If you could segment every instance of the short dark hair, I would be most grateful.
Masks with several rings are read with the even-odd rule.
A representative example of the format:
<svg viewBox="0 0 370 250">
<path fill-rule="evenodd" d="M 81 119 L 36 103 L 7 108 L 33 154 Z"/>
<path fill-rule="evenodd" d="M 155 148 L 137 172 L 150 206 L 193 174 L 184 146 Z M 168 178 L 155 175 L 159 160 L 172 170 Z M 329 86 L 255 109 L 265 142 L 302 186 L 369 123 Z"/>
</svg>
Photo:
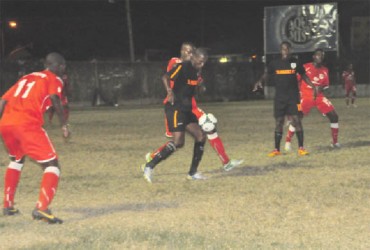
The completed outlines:
<svg viewBox="0 0 370 250">
<path fill-rule="evenodd" d="M 318 48 L 316 49 L 315 49 L 313 54 L 316 54 L 318 52 L 326 53 L 325 52 L 322 48 Z"/>
<path fill-rule="evenodd" d="M 193 53 L 194 56 L 205 56 L 203 57 L 208 58 L 208 53 L 206 49 L 204 48 L 196 48 L 194 52 Z"/>
<path fill-rule="evenodd" d="M 286 41 L 282 41 L 284 42 L 281 42 L 280 46 L 285 45 L 289 48 L 291 48 L 292 47 L 290 42 Z"/>
</svg>

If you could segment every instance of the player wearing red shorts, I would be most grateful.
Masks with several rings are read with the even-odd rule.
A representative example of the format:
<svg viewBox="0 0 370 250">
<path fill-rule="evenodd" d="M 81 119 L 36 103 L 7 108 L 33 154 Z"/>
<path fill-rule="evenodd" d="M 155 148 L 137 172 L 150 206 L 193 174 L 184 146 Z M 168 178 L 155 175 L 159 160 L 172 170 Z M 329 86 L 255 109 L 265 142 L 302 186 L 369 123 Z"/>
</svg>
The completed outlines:
<svg viewBox="0 0 370 250">
<path fill-rule="evenodd" d="M 10 156 L 10 162 L 5 174 L 3 214 L 7 216 L 19 213 L 18 209 L 14 208 L 14 198 L 26 156 L 38 162 L 44 170 L 39 194 L 39 198 L 35 208 L 32 213 L 32 217 L 36 220 L 41 220 L 51 223 L 62 223 L 62 220 L 54 216 L 48 208 L 53 199 L 57 188 L 60 172 L 60 168 L 57 155 L 53 146 L 46 132 L 42 127 L 43 123 L 43 113 L 52 105 L 55 109 L 61 124 L 64 138 L 69 137 L 69 131 L 63 113 L 62 105 L 60 100 L 63 87 L 63 81 L 57 76 L 61 76 L 65 70 L 65 60 L 59 53 L 51 53 L 47 55 L 45 62 L 46 69 L 40 72 L 36 72 L 26 75 L 21 78 L 4 94 L 0 100 L 0 132 L 5 146 Z"/>
<path fill-rule="evenodd" d="M 224 170 L 228 171 L 242 164 L 243 160 L 238 160 L 230 159 L 225 150 L 223 143 L 216 130 L 213 131 L 207 134 L 207 137 L 212 147 L 217 154 L 223 165 Z M 184 42 L 181 47 L 180 55 L 181 53 L 181 58 L 175 57 L 171 58 L 167 66 L 167 72 L 173 69 L 174 66 L 184 61 L 188 61 L 191 59 L 193 51 L 195 47 L 192 43 Z M 205 112 L 197 106 L 197 103 L 194 97 L 192 99 L 192 111 L 195 115 L 198 120 L 201 116 L 205 114 Z M 166 136 L 171 138 L 172 134 L 169 130 L 167 121 L 165 118 Z M 204 89 L 202 77 L 199 74 L 198 79 L 200 86 L 197 87 L 201 89 Z M 147 156 L 147 161 L 154 157 L 157 152 L 154 152 Z M 173 89 L 174 81 L 170 80 L 170 88 Z M 166 97 L 163 102 L 165 105 L 168 101 L 168 98 Z"/>
<path fill-rule="evenodd" d="M 353 64 L 351 63 L 350 62 L 347 66 L 346 70 L 344 70 L 342 74 L 342 78 L 344 85 L 345 92 L 346 102 L 347 107 L 350 107 L 349 103 L 351 99 L 351 102 L 352 107 L 357 107 L 355 104 L 356 95 L 357 93 L 356 84 L 355 73 L 353 69 Z M 350 99 L 350 94 L 351 96 L 351 98 Z"/>
<path fill-rule="evenodd" d="M 313 107 L 315 107 L 330 120 L 330 124 L 332 138 L 331 146 L 334 148 L 340 148 L 338 141 L 339 123 L 338 125 L 339 118 L 332 103 L 325 97 L 323 91 L 329 87 L 329 81 L 328 68 L 322 65 L 324 58 L 324 51 L 321 49 L 316 49 L 313 55 L 313 62 L 308 63 L 304 64 L 306 74 L 313 84 L 316 89 L 316 96 L 312 87 L 306 83 L 306 81 L 300 78 L 301 109 L 304 116 L 308 114 Z M 290 149 L 290 145 L 291 139 L 294 134 L 295 128 L 290 124 L 288 133 L 286 139 L 286 143 L 285 148 L 288 152 Z"/>
</svg>

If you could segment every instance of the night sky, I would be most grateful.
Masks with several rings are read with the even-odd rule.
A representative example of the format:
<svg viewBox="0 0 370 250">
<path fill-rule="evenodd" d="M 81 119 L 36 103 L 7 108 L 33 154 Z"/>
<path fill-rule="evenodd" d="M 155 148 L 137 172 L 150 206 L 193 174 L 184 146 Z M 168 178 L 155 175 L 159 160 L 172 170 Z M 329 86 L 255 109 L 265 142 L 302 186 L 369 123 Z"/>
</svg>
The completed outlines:
<svg viewBox="0 0 370 250">
<path fill-rule="evenodd" d="M 316 3 L 322 3 L 328 1 L 296 1 L 236 1 L 232 0 L 214 1 L 182 1 L 178 0 L 166 1 L 149 1 L 131 0 L 131 15 L 136 58 L 141 59 L 147 49 L 163 50 L 172 55 L 177 55 L 182 41 L 191 41 L 197 45 L 209 48 L 211 54 L 234 53 L 253 54 L 251 53 L 263 54 L 263 14 L 264 6 Z M 108 59 L 129 59 L 129 46 L 125 4 L 123 0 L 75 1 L 50 0 L 46 1 L 37 1 L 1 0 L 0 11 L 2 24 L 8 20 L 15 19 L 19 25 L 16 30 L 11 30 L 4 26 L 5 53 L 7 54 L 19 44 L 30 45 L 29 50 L 35 57 L 42 57 L 50 51 L 58 51 L 65 55 L 69 60 L 88 60 L 93 58 Z M 358 1 L 338 1 L 341 40 L 342 46 L 349 47 L 349 29 L 352 16 L 369 16 L 369 0 Z"/>
</svg>

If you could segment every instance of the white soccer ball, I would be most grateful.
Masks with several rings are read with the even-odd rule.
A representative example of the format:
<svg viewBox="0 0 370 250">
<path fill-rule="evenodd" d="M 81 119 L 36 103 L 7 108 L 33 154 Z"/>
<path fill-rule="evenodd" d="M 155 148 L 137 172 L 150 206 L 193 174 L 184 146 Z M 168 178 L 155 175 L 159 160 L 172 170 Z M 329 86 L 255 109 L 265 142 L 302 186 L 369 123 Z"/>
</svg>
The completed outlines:
<svg viewBox="0 0 370 250">
<path fill-rule="evenodd" d="M 200 117 L 198 122 L 203 131 L 207 132 L 211 132 L 212 131 L 216 128 L 217 120 L 215 116 L 213 114 L 209 113 L 208 114 L 204 114 Z"/>
</svg>

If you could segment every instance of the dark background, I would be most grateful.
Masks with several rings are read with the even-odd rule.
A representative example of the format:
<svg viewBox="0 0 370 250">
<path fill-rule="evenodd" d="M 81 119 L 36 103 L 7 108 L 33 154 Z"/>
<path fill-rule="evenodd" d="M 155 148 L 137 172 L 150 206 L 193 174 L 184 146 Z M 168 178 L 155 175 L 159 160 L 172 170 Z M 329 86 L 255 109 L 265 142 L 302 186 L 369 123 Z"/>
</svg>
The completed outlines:
<svg viewBox="0 0 370 250">
<path fill-rule="evenodd" d="M 126 17 L 125 1 L 119 0 L 79 1 L 64 1 L 58 0 L 38 1 L 0 0 L 0 17 L 4 30 L 5 54 L 9 54 L 17 45 L 25 45 L 34 57 L 39 58 L 52 51 L 59 51 L 69 60 L 89 60 L 93 58 L 129 60 L 129 44 Z M 182 1 L 178 0 L 164 1 L 150 1 L 130 0 L 131 14 L 136 59 L 141 61 L 148 50 L 158 50 L 164 52 L 164 57 L 177 55 L 182 41 L 192 41 L 198 46 L 203 46 L 209 48 L 211 54 L 236 53 L 263 55 L 263 11 L 265 6 L 324 3 L 329 1 L 296 1 L 238 1 L 232 0 L 214 1 Z M 358 1 L 338 1 L 340 41 L 341 54 L 347 56 L 352 53 L 350 45 L 350 34 L 351 20 L 353 16 L 369 16 L 369 0 Z M 10 19 L 18 20 L 18 29 L 10 29 L 4 25 Z M 369 48 L 362 48 L 364 52 L 368 53 Z"/>
</svg>

